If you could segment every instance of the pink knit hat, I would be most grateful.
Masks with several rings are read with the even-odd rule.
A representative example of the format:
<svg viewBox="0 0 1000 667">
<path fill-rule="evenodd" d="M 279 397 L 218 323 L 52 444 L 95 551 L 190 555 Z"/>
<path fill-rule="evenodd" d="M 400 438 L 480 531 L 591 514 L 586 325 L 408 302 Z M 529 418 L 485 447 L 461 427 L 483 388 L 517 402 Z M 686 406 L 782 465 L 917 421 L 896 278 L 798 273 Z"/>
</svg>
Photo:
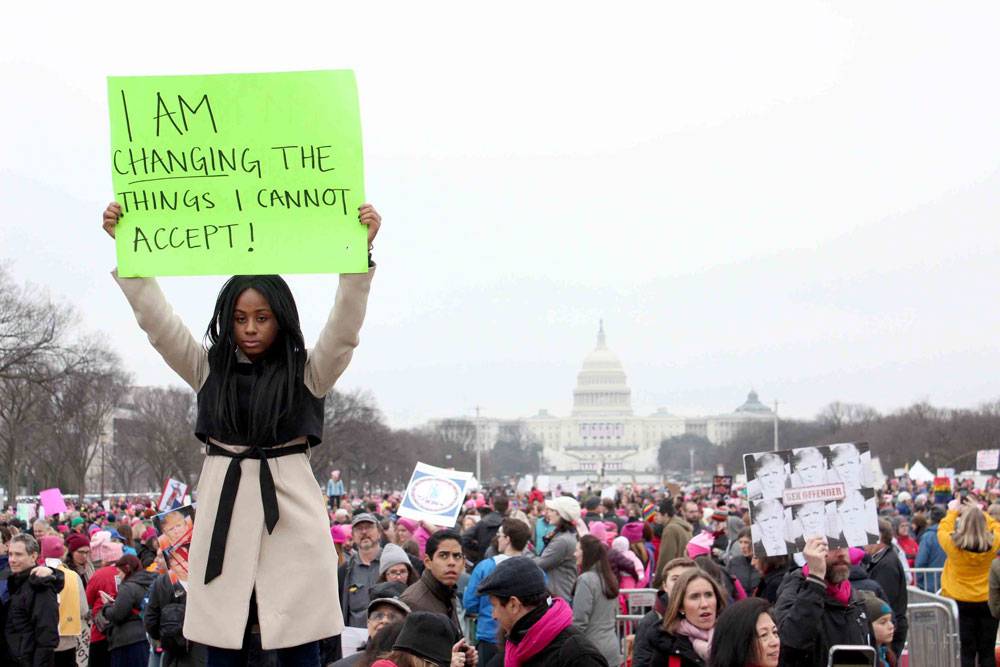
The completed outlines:
<svg viewBox="0 0 1000 667">
<path fill-rule="evenodd" d="M 637 543 L 642 541 L 643 535 L 643 524 L 639 522 L 631 522 L 624 525 L 621 531 L 621 536 L 627 538 L 630 543 Z"/>
<path fill-rule="evenodd" d="M 399 517 L 396 522 L 397 524 L 402 526 L 411 533 L 414 533 L 417 529 L 419 524 L 415 521 L 411 519 L 403 517 Z"/>
<path fill-rule="evenodd" d="M 350 529 L 350 528 L 345 525 L 339 524 L 332 525 L 330 530 L 332 539 L 335 544 L 343 544 L 347 542 L 347 535 Z"/>
<path fill-rule="evenodd" d="M 688 557 L 693 559 L 701 555 L 711 554 L 711 549 L 715 539 L 714 535 L 708 531 L 702 531 L 688 542 L 686 550 Z"/>
<path fill-rule="evenodd" d="M 123 545 L 117 542 L 111 541 L 111 534 L 107 531 L 98 531 L 93 536 L 91 540 L 91 559 L 94 561 L 101 561 L 105 563 L 112 563 L 118 560 L 123 555 Z"/>
<path fill-rule="evenodd" d="M 40 555 L 41 559 L 52 558 L 61 559 L 64 554 L 64 544 L 61 537 L 52 535 L 43 537 L 39 540 L 40 546 Z"/>
</svg>

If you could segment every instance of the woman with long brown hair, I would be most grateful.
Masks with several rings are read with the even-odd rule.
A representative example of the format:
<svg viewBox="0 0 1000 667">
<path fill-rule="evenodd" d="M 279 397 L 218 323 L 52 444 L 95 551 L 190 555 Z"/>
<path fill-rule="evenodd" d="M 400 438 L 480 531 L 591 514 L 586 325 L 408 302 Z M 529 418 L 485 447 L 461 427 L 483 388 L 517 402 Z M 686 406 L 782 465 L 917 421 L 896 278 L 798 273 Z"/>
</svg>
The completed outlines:
<svg viewBox="0 0 1000 667">
<path fill-rule="evenodd" d="M 645 632 L 641 638 L 641 646 L 636 647 L 633 667 L 650 667 L 654 665 L 677 664 L 672 658 L 679 660 L 679 667 L 705 667 L 707 662 L 718 616 L 726 606 L 724 593 L 715 579 L 700 569 L 689 569 L 675 584 L 669 598 L 669 603 L 662 623 L 656 632 Z"/>
<path fill-rule="evenodd" d="M 621 663 L 620 647 L 616 632 L 617 597 L 619 592 L 619 584 L 610 564 L 607 549 L 599 539 L 591 535 L 581 537 L 576 549 L 576 559 L 580 574 L 576 582 L 573 595 L 573 623 L 602 653 L 610 665 L 617 665 Z"/>
</svg>

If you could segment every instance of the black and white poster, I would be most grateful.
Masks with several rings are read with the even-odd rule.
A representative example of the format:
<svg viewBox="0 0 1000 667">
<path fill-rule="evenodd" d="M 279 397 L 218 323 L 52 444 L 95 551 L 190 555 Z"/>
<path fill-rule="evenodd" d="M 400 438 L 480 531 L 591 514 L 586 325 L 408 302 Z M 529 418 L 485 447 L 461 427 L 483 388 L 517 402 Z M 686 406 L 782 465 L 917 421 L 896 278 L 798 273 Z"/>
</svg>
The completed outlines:
<svg viewBox="0 0 1000 667">
<path fill-rule="evenodd" d="M 803 550 L 808 539 L 825 536 L 831 549 L 875 543 L 878 538 L 876 493 L 874 486 L 875 476 L 867 443 L 840 443 L 831 445 L 803 447 L 789 450 L 748 454 L 744 458 L 754 551 L 759 557 L 789 555 Z"/>
</svg>

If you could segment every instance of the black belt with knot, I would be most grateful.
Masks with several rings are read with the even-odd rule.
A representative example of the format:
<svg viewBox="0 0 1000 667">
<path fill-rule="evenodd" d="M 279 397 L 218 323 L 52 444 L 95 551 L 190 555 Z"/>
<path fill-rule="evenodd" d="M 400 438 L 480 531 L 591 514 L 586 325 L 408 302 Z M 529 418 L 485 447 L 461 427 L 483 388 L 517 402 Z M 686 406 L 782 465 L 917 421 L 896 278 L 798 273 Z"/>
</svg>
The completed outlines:
<svg viewBox="0 0 1000 667">
<path fill-rule="evenodd" d="M 279 519 L 279 513 L 274 482 L 267 459 L 307 452 L 309 448 L 308 443 L 273 448 L 253 446 L 241 453 L 236 453 L 209 442 L 206 453 L 210 456 L 224 456 L 232 459 L 227 470 L 219 499 L 215 523 L 213 529 L 205 576 L 205 585 L 221 574 L 225 555 L 226 544 L 236 497 L 241 477 L 241 460 L 246 459 L 261 460 L 259 476 L 259 480 L 265 523 L 268 533 L 272 533 Z"/>
</svg>

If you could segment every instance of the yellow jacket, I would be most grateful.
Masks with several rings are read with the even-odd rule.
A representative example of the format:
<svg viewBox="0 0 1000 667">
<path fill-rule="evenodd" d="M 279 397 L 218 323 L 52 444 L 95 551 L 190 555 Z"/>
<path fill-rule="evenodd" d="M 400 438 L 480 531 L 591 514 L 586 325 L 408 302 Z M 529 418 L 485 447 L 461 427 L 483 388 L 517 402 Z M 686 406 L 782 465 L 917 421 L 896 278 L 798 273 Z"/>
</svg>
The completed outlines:
<svg viewBox="0 0 1000 667">
<path fill-rule="evenodd" d="M 941 521 L 937 532 L 939 544 L 948 556 L 942 574 L 942 595 L 963 602 L 987 602 L 989 595 L 988 581 L 990 568 L 1000 546 L 1000 524 L 987 514 L 987 528 L 993 535 L 993 549 L 983 553 L 976 553 L 963 550 L 955 545 L 952 538 L 959 512 L 951 509 Z"/>
</svg>

